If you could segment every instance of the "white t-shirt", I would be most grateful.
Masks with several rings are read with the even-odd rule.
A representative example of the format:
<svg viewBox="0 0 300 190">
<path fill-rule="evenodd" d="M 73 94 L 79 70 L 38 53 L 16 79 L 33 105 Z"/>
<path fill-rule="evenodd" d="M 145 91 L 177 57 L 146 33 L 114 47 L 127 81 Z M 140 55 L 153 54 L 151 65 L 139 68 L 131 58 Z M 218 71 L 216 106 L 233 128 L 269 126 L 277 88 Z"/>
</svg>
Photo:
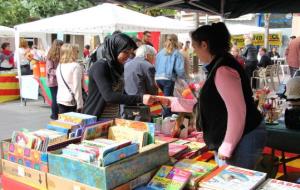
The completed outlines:
<svg viewBox="0 0 300 190">
<path fill-rule="evenodd" d="M 73 62 L 71 63 L 67 63 L 59 64 L 56 70 L 57 81 L 58 85 L 57 99 L 57 103 L 60 104 L 67 106 L 76 106 L 71 104 L 72 98 L 72 96 L 64 82 L 61 76 L 62 72 L 62 75 L 64 79 L 72 91 L 75 95 L 75 99 L 77 103 L 77 109 L 79 109 L 83 108 L 82 89 L 82 82 L 83 72 L 82 68 L 79 63 Z M 61 73 L 60 72 L 60 66 L 61 68 Z"/>
</svg>

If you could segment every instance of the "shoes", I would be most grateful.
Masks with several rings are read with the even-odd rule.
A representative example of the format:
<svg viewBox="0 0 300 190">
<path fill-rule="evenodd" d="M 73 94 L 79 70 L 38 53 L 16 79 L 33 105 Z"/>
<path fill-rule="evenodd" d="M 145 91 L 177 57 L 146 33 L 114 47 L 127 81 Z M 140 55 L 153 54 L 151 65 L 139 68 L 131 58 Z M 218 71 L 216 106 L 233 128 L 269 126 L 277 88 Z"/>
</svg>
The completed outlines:
<svg viewBox="0 0 300 190">
<path fill-rule="evenodd" d="M 52 115 L 49 117 L 53 120 L 58 120 L 58 116 L 56 115 Z"/>
</svg>

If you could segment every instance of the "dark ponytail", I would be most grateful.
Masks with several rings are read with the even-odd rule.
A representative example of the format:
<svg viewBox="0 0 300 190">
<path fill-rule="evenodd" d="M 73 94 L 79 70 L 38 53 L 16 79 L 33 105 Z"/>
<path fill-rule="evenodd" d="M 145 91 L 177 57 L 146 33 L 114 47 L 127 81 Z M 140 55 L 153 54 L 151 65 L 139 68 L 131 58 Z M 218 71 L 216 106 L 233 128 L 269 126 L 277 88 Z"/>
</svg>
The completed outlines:
<svg viewBox="0 0 300 190">
<path fill-rule="evenodd" d="M 215 23 L 211 25 L 205 25 L 200 27 L 191 33 L 191 38 L 196 42 L 200 44 L 204 40 L 208 45 L 209 50 L 211 54 L 216 55 L 221 55 L 226 53 L 229 52 L 231 44 L 230 41 L 230 34 L 225 24 L 221 22 L 217 23 Z"/>
</svg>

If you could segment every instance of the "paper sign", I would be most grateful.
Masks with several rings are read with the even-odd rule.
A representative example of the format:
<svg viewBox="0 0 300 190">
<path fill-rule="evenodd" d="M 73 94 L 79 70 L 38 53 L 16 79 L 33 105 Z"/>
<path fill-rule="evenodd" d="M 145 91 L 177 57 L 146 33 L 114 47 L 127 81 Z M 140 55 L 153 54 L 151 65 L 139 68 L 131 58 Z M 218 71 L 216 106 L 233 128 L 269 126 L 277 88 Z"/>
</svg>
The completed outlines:
<svg viewBox="0 0 300 190">
<path fill-rule="evenodd" d="M 58 32 L 57 35 L 57 40 L 61 40 L 64 41 L 64 34 L 60 32 Z"/>
<path fill-rule="evenodd" d="M 25 171 L 23 167 L 18 166 L 18 175 L 22 177 L 26 176 L 25 175 Z"/>
</svg>

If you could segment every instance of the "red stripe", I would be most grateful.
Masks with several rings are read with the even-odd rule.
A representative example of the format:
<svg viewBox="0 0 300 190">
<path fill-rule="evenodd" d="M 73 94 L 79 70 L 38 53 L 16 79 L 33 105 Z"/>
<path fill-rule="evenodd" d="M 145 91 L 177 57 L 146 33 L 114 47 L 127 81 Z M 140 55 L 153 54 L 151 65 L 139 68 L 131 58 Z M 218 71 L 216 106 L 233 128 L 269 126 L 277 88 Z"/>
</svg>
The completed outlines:
<svg viewBox="0 0 300 190">
<path fill-rule="evenodd" d="M 20 90 L 18 89 L 3 89 L 1 90 L 0 88 L 0 96 L 11 95 L 20 95 Z"/>
<path fill-rule="evenodd" d="M 0 76 L 0 82 L 11 82 L 18 83 L 18 79 L 14 76 Z"/>
</svg>

